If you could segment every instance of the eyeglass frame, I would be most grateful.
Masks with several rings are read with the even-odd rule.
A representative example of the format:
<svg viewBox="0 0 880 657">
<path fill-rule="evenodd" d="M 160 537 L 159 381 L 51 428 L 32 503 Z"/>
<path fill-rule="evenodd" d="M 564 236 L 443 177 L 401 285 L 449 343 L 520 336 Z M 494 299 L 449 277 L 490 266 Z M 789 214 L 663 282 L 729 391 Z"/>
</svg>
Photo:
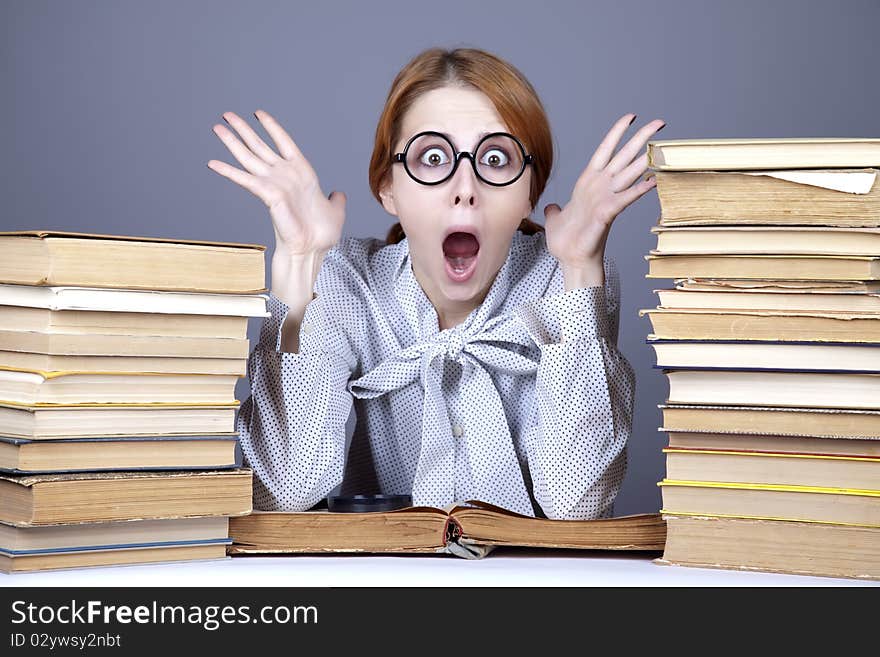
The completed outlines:
<svg viewBox="0 0 880 657">
<path fill-rule="evenodd" d="M 521 141 L 513 135 L 502 131 L 489 133 L 479 140 L 472 152 L 464 151 L 457 151 L 454 145 L 446 135 L 436 131 L 423 131 L 415 135 L 408 140 L 402 152 L 394 154 L 392 158 L 392 164 L 398 162 L 402 163 L 407 174 L 417 183 L 424 185 L 432 186 L 444 183 L 454 176 L 460 162 L 464 156 L 468 159 L 477 178 L 484 183 L 496 187 L 503 187 L 515 183 L 524 173 L 528 165 L 533 164 L 534 158 L 532 154 L 528 154 Z M 433 182 L 426 182 L 419 179 L 410 171 L 406 158 L 410 146 L 416 139 L 426 135 L 433 135 L 439 137 L 448 143 L 453 154 L 454 160 L 453 166 L 449 174 L 440 180 Z M 494 183 L 485 179 L 478 171 L 475 156 L 479 151 L 480 147 L 487 139 L 502 136 L 511 138 L 519 148 L 523 159 L 523 163 L 520 172 L 508 182 L 502 183 Z"/>
</svg>

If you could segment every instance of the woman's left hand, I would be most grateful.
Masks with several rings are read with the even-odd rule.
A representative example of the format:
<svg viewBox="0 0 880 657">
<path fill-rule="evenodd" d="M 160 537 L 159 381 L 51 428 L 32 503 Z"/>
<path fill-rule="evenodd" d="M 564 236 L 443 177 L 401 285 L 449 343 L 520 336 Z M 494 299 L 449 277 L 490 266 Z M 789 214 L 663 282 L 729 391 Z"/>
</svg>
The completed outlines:
<svg viewBox="0 0 880 657">
<path fill-rule="evenodd" d="M 666 124 L 661 120 L 654 120 L 643 126 L 615 155 L 614 150 L 636 115 L 628 114 L 618 119 L 606 135 L 577 181 L 570 200 L 563 209 L 556 204 L 549 204 L 544 208 L 546 237 L 549 252 L 560 262 L 565 277 L 566 289 L 604 284 L 603 258 L 606 240 L 612 224 L 619 213 L 655 186 L 655 177 L 635 182 L 647 169 L 647 153 L 643 151 L 648 140 Z"/>
</svg>

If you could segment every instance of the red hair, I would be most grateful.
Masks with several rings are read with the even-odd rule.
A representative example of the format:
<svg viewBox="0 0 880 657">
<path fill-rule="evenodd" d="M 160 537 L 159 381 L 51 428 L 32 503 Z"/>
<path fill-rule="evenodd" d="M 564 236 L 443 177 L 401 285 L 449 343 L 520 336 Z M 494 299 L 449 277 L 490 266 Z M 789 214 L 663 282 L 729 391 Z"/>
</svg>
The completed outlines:
<svg viewBox="0 0 880 657">
<path fill-rule="evenodd" d="M 521 140 L 527 152 L 533 155 L 530 195 L 530 205 L 534 208 L 545 187 L 551 171 L 554 157 L 551 131 L 545 110 L 535 90 L 527 79 L 512 65 L 483 50 L 467 48 L 451 50 L 432 48 L 419 53 L 395 77 L 377 126 L 374 147 L 369 169 L 369 184 L 375 198 L 381 203 L 380 188 L 391 174 L 393 148 L 400 138 L 400 131 L 404 115 L 421 94 L 446 86 L 455 85 L 470 87 L 487 95 L 509 131 Z M 528 235 L 543 230 L 542 226 L 524 217 L 518 229 Z M 406 235 L 398 222 L 389 231 L 386 239 L 389 244 L 398 242 Z"/>
</svg>

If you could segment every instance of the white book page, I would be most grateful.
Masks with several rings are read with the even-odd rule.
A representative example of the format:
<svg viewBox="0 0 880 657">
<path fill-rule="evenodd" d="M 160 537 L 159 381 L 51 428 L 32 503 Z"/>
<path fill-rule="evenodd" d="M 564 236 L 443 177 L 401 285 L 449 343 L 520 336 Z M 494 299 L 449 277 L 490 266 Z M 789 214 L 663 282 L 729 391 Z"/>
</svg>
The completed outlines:
<svg viewBox="0 0 880 657">
<path fill-rule="evenodd" d="M 877 172 L 847 171 L 836 172 L 832 171 L 794 170 L 778 170 L 780 171 L 738 172 L 746 175 L 761 176 L 768 176 L 801 184 L 815 186 L 838 191 L 856 194 L 868 194 L 873 187 Z"/>
</svg>

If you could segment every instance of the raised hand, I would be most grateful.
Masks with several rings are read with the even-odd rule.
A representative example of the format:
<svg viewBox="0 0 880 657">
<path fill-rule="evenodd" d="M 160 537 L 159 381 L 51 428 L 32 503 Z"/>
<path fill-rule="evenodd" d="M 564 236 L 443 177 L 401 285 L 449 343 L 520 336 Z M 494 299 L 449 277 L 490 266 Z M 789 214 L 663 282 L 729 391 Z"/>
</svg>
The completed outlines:
<svg viewBox="0 0 880 657">
<path fill-rule="evenodd" d="M 647 169 L 647 156 L 645 146 L 648 140 L 666 124 L 661 120 L 653 120 L 644 126 L 615 154 L 615 149 L 628 128 L 637 117 L 633 114 L 627 114 L 618 119 L 606 135 L 575 184 L 570 201 L 562 209 L 556 204 L 549 204 L 544 208 L 546 237 L 549 251 L 560 262 L 566 277 L 566 287 L 603 284 L 602 263 L 606 240 L 614 219 L 627 207 L 655 186 L 655 178 L 635 182 Z"/>
<path fill-rule="evenodd" d="M 339 241 L 345 216 L 346 196 L 340 192 L 333 192 L 329 198 L 322 192 L 316 173 L 284 128 L 267 112 L 258 109 L 255 115 L 275 143 L 278 153 L 268 146 L 248 123 L 231 111 L 224 113 L 223 118 L 235 132 L 219 123 L 212 128 L 245 171 L 218 160 L 210 160 L 207 165 L 212 170 L 245 188 L 263 201 L 269 208 L 276 239 L 276 256 L 287 257 L 322 256 Z"/>
</svg>

